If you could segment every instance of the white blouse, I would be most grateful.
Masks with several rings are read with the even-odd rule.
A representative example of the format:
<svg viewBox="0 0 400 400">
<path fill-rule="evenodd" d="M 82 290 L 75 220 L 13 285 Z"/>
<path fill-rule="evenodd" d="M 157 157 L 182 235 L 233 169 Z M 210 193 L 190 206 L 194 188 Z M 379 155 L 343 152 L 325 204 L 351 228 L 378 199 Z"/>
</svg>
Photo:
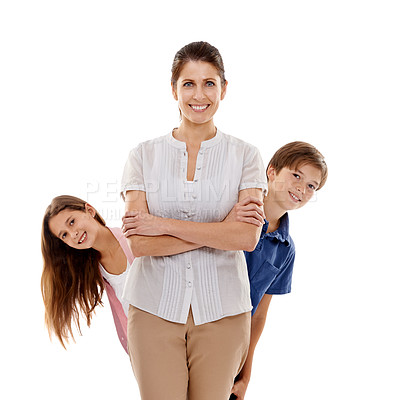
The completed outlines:
<svg viewBox="0 0 400 400">
<path fill-rule="evenodd" d="M 249 188 L 260 188 L 265 192 L 267 187 L 266 176 L 262 159 L 257 148 L 243 141 L 223 133 L 217 129 L 216 136 L 202 143 L 197 157 L 194 181 L 187 181 L 187 165 L 188 159 L 185 142 L 179 141 L 169 134 L 140 144 L 130 152 L 123 174 L 121 191 L 122 197 L 129 190 L 145 191 L 149 212 L 155 216 L 200 222 L 217 222 L 223 220 L 238 200 L 239 191 Z M 191 306 L 195 324 L 202 324 L 251 310 L 250 291 L 245 259 L 242 251 L 225 251 L 205 247 L 172 256 L 145 256 L 135 259 L 129 271 L 123 295 L 124 299 L 134 306 L 171 322 L 186 323 L 190 306 Z"/>
</svg>

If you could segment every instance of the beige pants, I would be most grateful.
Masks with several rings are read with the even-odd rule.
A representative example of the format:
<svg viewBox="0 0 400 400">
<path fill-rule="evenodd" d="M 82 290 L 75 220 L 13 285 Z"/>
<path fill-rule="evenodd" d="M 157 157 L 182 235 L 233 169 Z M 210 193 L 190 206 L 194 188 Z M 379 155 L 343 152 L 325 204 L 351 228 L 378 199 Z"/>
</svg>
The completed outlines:
<svg viewBox="0 0 400 400">
<path fill-rule="evenodd" d="M 250 312 L 222 319 L 214 322 L 195 326 L 191 311 L 186 324 L 182 324 L 170 322 L 131 306 L 130 305 L 128 323 L 128 340 L 131 363 L 139 386 L 142 400 L 228 400 L 235 377 L 241 369 L 246 359 L 250 337 Z"/>
</svg>

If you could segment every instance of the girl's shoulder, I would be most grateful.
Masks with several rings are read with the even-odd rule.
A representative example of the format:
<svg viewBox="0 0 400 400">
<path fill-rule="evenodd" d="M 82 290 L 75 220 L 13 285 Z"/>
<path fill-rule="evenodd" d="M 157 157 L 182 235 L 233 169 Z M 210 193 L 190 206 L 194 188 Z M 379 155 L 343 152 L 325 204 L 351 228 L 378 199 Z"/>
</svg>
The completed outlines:
<svg viewBox="0 0 400 400">
<path fill-rule="evenodd" d="M 116 238 L 117 239 L 125 254 L 130 265 L 133 262 L 134 258 L 133 254 L 130 248 L 127 240 L 124 234 L 123 233 L 121 228 L 117 227 L 109 227 L 110 230 Z"/>
</svg>

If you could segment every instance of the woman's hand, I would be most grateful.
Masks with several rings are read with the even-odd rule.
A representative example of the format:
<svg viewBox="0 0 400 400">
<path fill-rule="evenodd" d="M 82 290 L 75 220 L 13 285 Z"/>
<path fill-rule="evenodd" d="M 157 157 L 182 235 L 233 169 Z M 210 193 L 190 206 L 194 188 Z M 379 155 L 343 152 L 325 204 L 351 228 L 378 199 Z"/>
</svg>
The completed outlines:
<svg viewBox="0 0 400 400">
<path fill-rule="evenodd" d="M 239 378 L 234 384 L 234 385 L 231 391 L 231 394 L 234 394 L 238 400 L 243 400 L 245 396 L 246 391 L 248 386 L 249 381 L 242 378 Z"/>
<path fill-rule="evenodd" d="M 164 234 L 162 227 L 163 218 L 155 216 L 143 211 L 133 210 L 131 211 L 127 211 L 122 219 L 123 225 L 122 230 L 126 238 L 133 235 L 152 236 L 159 236 Z"/>
<path fill-rule="evenodd" d="M 237 203 L 235 205 L 227 216 L 224 221 L 230 221 L 243 222 L 253 224 L 257 226 L 263 226 L 265 217 L 263 209 L 263 202 L 257 198 L 252 196 L 249 196 Z"/>
</svg>

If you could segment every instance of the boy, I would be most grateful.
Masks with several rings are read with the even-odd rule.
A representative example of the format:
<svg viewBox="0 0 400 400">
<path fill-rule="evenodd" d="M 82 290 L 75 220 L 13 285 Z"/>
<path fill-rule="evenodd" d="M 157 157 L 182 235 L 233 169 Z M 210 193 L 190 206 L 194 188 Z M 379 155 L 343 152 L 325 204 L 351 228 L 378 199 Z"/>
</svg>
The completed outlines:
<svg viewBox="0 0 400 400">
<path fill-rule="evenodd" d="M 270 301 L 273 294 L 285 294 L 290 292 L 295 252 L 294 244 L 289 234 L 289 223 L 287 211 L 303 207 L 312 197 L 315 192 L 323 187 L 327 178 L 327 166 L 321 153 L 314 147 L 308 143 L 296 141 L 285 145 L 276 152 L 269 163 L 267 169 L 268 191 L 263 204 L 252 198 L 247 199 L 237 204 L 230 216 L 244 222 L 260 224 L 265 214 L 266 220 L 257 246 L 253 252 L 245 252 L 250 283 L 252 306 L 251 338 L 247 359 L 232 389 L 231 399 L 243 400 L 250 379 L 252 364 L 255 348 L 263 330 Z"/>
</svg>

